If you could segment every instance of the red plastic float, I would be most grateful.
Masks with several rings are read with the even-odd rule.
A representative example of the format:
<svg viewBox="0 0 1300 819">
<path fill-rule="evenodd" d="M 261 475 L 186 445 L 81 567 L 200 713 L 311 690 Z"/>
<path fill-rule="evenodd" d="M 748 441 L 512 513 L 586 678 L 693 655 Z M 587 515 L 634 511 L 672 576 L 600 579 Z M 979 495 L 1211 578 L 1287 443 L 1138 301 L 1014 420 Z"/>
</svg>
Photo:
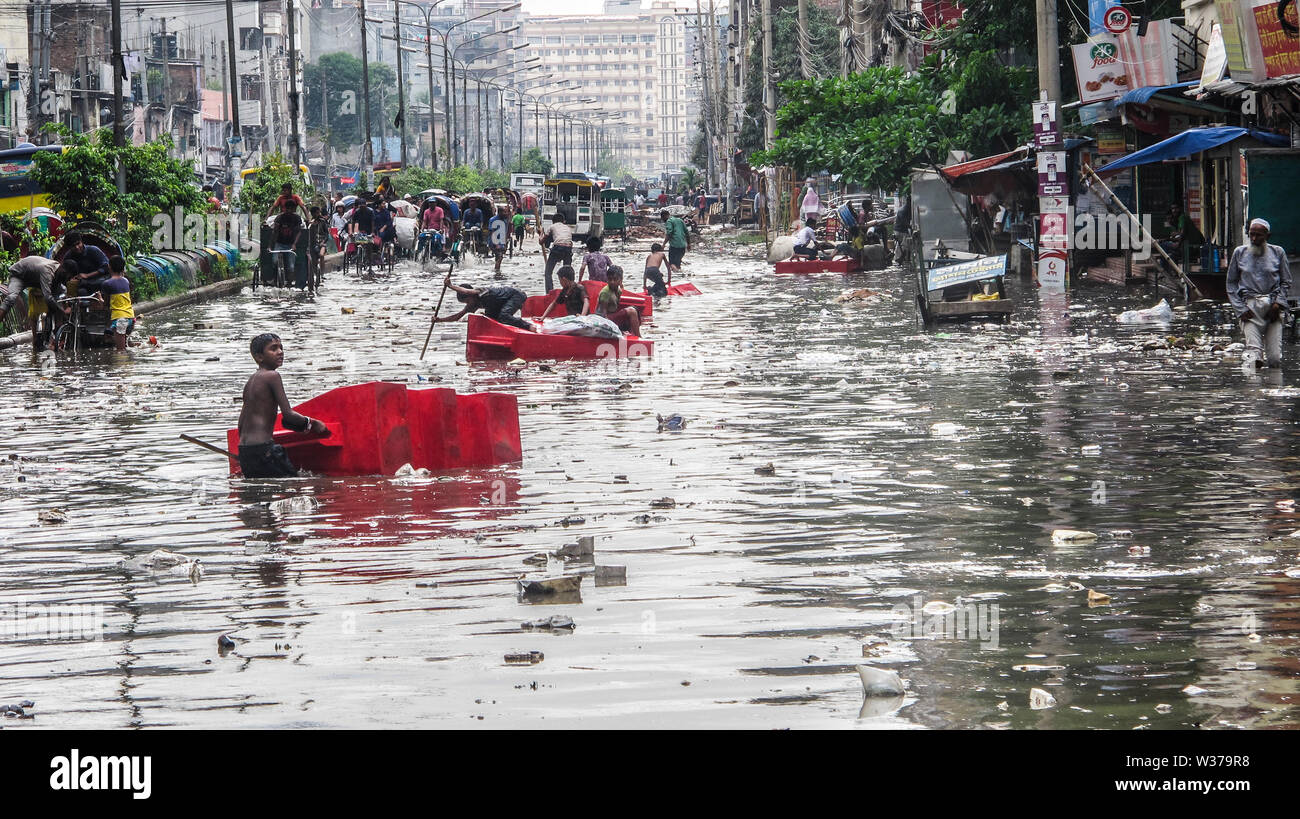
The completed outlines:
<svg viewBox="0 0 1300 819">
<path fill-rule="evenodd" d="M 842 259 L 833 261 L 813 260 L 791 260 L 775 263 L 775 274 L 800 274 L 833 273 L 843 274 L 861 271 L 861 267 L 853 259 Z"/>
<path fill-rule="evenodd" d="M 639 357 L 652 356 L 654 342 L 632 335 L 626 335 L 620 339 L 608 339 L 569 335 L 551 335 L 527 331 L 497 322 L 479 314 L 470 314 L 468 319 L 466 355 L 469 360 L 498 360 L 520 358 L 527 360 L 555 359 L 560 360 Z"/>
<path fill-rule="evenodd" d="M 332 390 L 294 407 L 295 411 L 324 422 L 331 431 L 329 438 L 284 429 L 278 418 L 273 439 L 285 448 L 296 467 L 332 476 L 393 475 L 404 463 L 431 471 L 490 466 L 522 460 L 522 454 L 516 396 L 490 392 L 462 395 L 449 388 L 408 389 L 403 383 L 371 382 Z M 238 454 L 239 430 L 229 429 L 227 435 L 229 452 Z M 237 462 L 231 460 L 231 473 L 239 472 Z"/>
<path fill-rule="evenodd" d="M 700 295 L 701 291 L 692 283 L 686 283 L 675 285 L 667 285 L 668 295 L 673 296 Z"/>
</svg>

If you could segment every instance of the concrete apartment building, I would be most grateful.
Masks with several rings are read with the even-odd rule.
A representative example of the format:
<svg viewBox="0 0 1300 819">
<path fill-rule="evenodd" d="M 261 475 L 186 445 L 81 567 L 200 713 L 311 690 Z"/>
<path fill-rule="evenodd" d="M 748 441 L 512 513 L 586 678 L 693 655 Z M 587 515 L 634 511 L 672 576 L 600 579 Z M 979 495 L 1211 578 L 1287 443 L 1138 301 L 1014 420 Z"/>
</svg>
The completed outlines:
<svg viewBox="0 0 1300 819">
<path fill-rule="evenodd" d="M 580 87 L 571 90 L 554 88 L 540 95 L 541 102 L 596 121 L 607 129 L 619 159 L 639 176 L 649 177 L 676 171 L 686 163 L 699 114 L 699 83 L 691 79 L 695 71 L 688 47 L 688 25 L 694 25 L 694 11 L 669 0 L 655 0 L 649 8 L 641 9 L 638 0 L 607 0 L 603 16 L 527 16 L 520 19 L 522 40 L 531 44 L 524 57 L 539 56 L 548 70 Z M 565 105 L 590 96 L 597 100 L 586 105 Z"/>
</svg>

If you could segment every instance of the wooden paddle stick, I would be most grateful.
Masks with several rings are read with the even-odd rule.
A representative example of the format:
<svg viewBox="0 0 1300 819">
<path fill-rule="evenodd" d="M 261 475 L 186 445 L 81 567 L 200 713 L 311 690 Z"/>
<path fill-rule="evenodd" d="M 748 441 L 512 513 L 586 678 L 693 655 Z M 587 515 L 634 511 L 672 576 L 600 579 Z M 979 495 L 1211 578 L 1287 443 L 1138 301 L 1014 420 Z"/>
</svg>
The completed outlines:
<svg viewBox="0 0 1300 819">
<path fill-rule="evenodd" d="M 437 306 L 432 316 L 430 326 L 419 360 L 423 360 L 431 338 L 432 331 L 436 323 L 436 319 L 440 311 L 441 306 L 448 286 L 444 283 Z"/>
<path fill-rule="evenodd" d="M 233 460 L 237 460 L 237 456 L 225 450 L 193 437 L 185 434 L 180 434 L 180 439 L 187 441 L 210 451 L 214 453 L 222 455 Z"/>
</svg>

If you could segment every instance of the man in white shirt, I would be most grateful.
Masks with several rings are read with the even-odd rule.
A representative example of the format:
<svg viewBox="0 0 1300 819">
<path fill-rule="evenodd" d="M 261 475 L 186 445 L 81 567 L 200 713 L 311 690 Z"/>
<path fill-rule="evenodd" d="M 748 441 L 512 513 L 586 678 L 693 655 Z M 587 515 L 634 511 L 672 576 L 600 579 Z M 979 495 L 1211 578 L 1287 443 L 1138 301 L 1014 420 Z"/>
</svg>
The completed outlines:
<svg viewBox="0 0 1300 819">
<path fill-rule="evenodd" d="M 551 224 L 541 238 L 540 242 L 546 250 L 546 262 L 544 275 L 546 292 L 550 293 L 553 288 L 553 270 L 557 265 L 572 265 L 572 250 L 573 238 L 572 229 L 566 224 L 566 220 L 563 214 L 557 212 L 554 216 Z"/>
<path fill-rule="evenodd" d="M 794 248 L 794 257 L 804 257 L 810 260 L 816 260 L 818 256 L 818 251 L 815 234 L 816 219 L 809 216 L 801 228 L 793 234 Z"/>
</svg>

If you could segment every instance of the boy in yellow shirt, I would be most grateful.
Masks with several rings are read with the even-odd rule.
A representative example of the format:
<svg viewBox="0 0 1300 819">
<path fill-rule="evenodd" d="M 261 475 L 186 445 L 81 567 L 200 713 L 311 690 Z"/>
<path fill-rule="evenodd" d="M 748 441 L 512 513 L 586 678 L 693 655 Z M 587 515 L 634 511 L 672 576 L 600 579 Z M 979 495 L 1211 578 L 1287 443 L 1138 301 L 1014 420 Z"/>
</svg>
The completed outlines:
<svg viewBox="0 0 1300 819">
<path fill-rule="evenodd" d="M 110 278 L 102 284 L 97 295 L 101 300 L 106 300 L 110 311 L 109 323 L 104 333 L 112 334 L 117 350 L 124 350 L 127 346 L 128 335 L 134 330 L 135 318 L 130 292 L 131 288 L 130 282 L 124 275 L 125 263 L 123 257 L 117 256 L 109 259 Z"/>
</svg>

